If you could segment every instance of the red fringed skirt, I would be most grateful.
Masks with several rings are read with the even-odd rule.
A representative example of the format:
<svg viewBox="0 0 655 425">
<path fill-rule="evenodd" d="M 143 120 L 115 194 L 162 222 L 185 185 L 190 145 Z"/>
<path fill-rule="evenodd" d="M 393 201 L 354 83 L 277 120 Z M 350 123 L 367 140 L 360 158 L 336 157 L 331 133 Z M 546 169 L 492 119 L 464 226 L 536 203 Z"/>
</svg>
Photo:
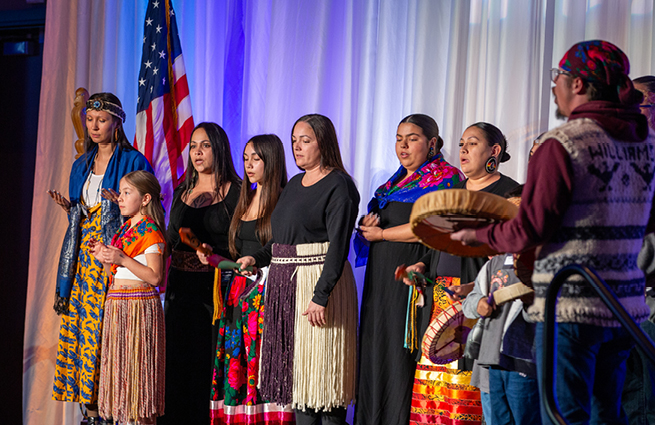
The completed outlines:
<svg viewBox="0 0 655 425">
<path fill-rule="evenodd" d="M 101 364 L 99 394 L 99 408 L 100 416 L 121 422 L 136 421 L 152 422 L 156 417 L 164 414 L 165 360 L 165 335 L 163 309 L 157 292 L 152 286 L 123 289 L 110 288 L 106 297 L 101 353 Z"/>
</svg>

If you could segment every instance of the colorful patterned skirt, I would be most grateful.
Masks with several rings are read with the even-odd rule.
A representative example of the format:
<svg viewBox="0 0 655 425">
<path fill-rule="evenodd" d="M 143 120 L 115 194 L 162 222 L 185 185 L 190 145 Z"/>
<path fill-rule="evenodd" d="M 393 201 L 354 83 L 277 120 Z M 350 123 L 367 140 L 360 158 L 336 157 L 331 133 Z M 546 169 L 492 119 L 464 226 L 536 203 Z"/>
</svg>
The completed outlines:
<svg viewBox="0 0 655 425">
<path fill-rule="evenodd" d="M 255 283 L 241 276 L 236 276 L 227 289 L 224 305 L 224 315 L 220 320 L 215 362 L 213 370 L 210 408 L 212 425 L 227 424 L 233 425 L 258 424 L 290 424 L 295 422 L 295 415 L 290 405 L 284 406 L 264 401 L 257 389 L 259 378 L 259 355 L 264 316 L 264 304 L 265 282 Z"/>
<path fill-rule="evenodd" d="M 294 409 L 304 410 L 308 408 L 330 412 L 333 407 L 344 407 L 354 402 L 356 377 L 357 335 L 357 293 L 350 263 L 346 262 L 341 277 L 333 289 L 325 311 L 326 325 L 314 328 L 303 314 L 313 297 L 315 285 L 321 275 L 329 242 L 293 245 L 274 244 L 266 292 L 266 305 L 261 352 L 260 391 L 268 400 L 283 404 L 291 404 Z"/>
<path fill-rule="evenodd" d="M 458 370 L 456 361 L 447 365 L 440 365 L 432 363 L 424 352 L 417 367 L 415 376 L 410 417 L 410 425 L 440 424 L 457 425 L 474 425 L 481 424 L 483 420 L 479 389 L 470 385 L 471 372 Z M 431 322 L 451 303 L 444 292 L 438 288 L 436 284 L 447 286 L 459 285 L 459 278 L 439 277 L 435 281 L 433 310 L 431 314 Z"/>
<path fill-rule="evenodd" d="M 113 419 L 122 423 L 145 420 L 150 423 L 164 412 L 165 360 L 165 335 L 163 311 L 159 295 L 155 289 L 149 285 L 146 287 L 110 288 L 107 294 L 103 335 L 102 339 L 103 353 L 101 360 L 101 372 L 99 390 L 99 412 L 101 417 Z"/>
<path fill-rule="evenodd" d="M 99 203 L 89 211 L 89 216 L 82 219 L 80 241 L 75 277 L 72 287 L 68 312 L 62 315 L 53 389 L 53 400 L 92 404 L 97 403 L 100 372 L 100 351 L 104 301 L 106 292 L 105 281 L 105 274 L 102 264 L 95 259 L 87 247 L 90 239 L 102 240 L 101 229 L 101 207 Z"/>
</svg>

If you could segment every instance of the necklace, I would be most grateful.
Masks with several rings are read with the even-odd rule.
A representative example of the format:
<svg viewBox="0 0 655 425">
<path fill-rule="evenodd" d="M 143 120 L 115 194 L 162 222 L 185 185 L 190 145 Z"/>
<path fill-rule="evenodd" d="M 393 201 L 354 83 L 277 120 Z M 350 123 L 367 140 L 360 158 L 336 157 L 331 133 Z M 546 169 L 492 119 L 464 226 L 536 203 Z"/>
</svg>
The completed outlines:
<svg viewBox="0 0 655 425">
<path fill-rule="evenodd" d="M 92 168 L 91 173 L 90 173 L 86 183 L 85 188 L 86 195 L 84 199 L 87 204 L 91 202 L 89 190 L 91 185 L 91 181 L 94 176 L 98 176 L 94 173 L 95 169 L 95 159 Z M 102 182 L 103 184 L 105 173 L 101 177 L 100 181 L 97 186 L 94 200 L 97 201 L 92 205 L 88 205 L 88 207 L 92 207 L 96 205 L 99 201 L 100 197 L 100 192 L 102 188 Z"/>
</svg>

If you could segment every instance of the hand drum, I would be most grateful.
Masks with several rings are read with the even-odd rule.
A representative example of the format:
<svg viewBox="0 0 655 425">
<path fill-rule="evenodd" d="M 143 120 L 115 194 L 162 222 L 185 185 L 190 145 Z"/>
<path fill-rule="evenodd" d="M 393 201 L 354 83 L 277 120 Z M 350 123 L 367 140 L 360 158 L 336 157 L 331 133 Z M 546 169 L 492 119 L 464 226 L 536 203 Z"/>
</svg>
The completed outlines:
<svg viewBox="0 0 655 425">
<path fill-rule="evenodd" d="M 498 253 L 485 244 L 474 246 L 464 246 L 461 242 L 450 240 L 450 233 L 466 228 L 477 228 L 511 219 L 517 215 L 518 207 L 504 198 L 490 193 L 460 189 L 448 189 L 429 193 L 419 198 L 414 204 L 410 218 L 411 229 L 423 244 L 431 248 L 458 256 L 467 257 L 479 257 L 497 255 Z"/>
</svg>

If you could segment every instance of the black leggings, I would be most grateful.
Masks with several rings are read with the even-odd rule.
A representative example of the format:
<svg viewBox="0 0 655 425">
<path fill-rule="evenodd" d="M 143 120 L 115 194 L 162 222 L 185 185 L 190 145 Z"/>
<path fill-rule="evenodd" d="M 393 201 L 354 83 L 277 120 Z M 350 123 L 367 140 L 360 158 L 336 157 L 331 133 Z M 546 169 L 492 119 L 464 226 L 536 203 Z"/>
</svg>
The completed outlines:
<svg viewBox="0 0 655 425">
<path fill-rule="evenodd" d="M 334 408 L 330 411 L 317 411 L 313 409 L 307 408 L 304 412 L 295 408 L 296 425 L 318 425 L 319 423 L 323 425 L 342 425 L 347 424 L 346 422 L 347 408 L 343 407 L 337 407 L 339 408 Z"/>
</svg>

